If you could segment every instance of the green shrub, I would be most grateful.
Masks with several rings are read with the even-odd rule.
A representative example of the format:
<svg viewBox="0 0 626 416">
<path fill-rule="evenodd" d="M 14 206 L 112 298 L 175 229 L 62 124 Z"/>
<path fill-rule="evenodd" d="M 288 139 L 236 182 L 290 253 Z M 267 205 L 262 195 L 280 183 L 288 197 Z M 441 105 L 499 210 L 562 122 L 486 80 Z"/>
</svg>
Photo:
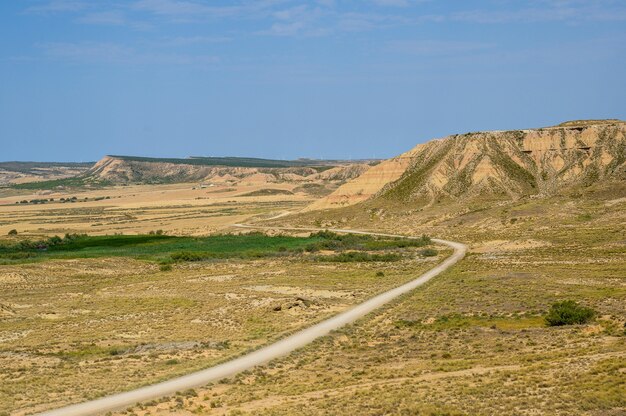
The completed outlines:
<svg viewBox="0 0 626 416">
<path fill-rule="evenodd" d="M 46 243 L 49 246 L 53 246 L 61 244 L 63 241 L 63 239 L 58 236 L 55 235 L 55 236 L 49 238 Z"/>
<path fill-rule="evenodd" d="M 380 271 L 377 271 L 376 273 L 376 277 L 383 277 L 385 276 L 384 272 Z"/>
<path fill-rule="evenodd" d="M 119 348 L 111 348 L 109 351 L 109 355 L 114 356 L 120 355 L 124 353 L 125 352 L 123 349 Z"/>
<path fill-rule="evenodd" d="M 172 270 L 172 268 L 171 264 L 162 264 L 159 266 L 159 270 L 163 272 L 170 271 Z"/>
<path fill-rule="evenodd" d="M 593 309 L 579 305 L 574 300 L 567 300 L 554 303 L 545 318 L 546 322 L 549 326 L 559 326 L 566 325 L 583 324 L 588 322 L 595 316 L 595 312 Z"/>
<path fill-rule="evenodd" d="M 427 257 L 431 257 L 439 255 L 437 250 L 428 248 L 421 251 L 421 255 Z"/>
<path fill-rule="evenodd" d="M 364 252 L 345 252 L 337 255 L 327 256 L 321 256 L 317 258 L 318 261 L 335 262 L 386 262 L 397 261 L 401 259 L 401 255 L 392 253 L 384 254 L 371 254 Z"/>
<path fill-rule="evenodd" d="M 193 252 L 189 251 L 182 251 L 180 252 L 172 253 L 171 256 L 172 260 L 177 261 L 186 261 L 190 262 L 197 261 L 201 261 L 205 259 L 206 258 L 204 254 L 202 253 Z"/>
<path fill-rule="evenodd" d="M 15 229 L 13 229 L 9 231 L 8 234 L 9 236 L 13 236 L 18 234 L 17 230 Z"/>
</svg>

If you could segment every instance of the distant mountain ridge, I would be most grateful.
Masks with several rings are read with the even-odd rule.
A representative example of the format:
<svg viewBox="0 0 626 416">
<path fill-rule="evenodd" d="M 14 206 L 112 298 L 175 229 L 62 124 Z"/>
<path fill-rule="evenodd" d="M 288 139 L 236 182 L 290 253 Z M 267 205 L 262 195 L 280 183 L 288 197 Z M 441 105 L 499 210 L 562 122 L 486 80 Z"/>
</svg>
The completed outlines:
<svg viewBox="0 0 626 416">
<path fill-rule="evenodd" d="M 401 155 L 378 164 L 359 177 L 343 185 L 331 194 L 313 204 L 309 210 L 341 207 L 372 199 L 377 199 L 424 205 L 446 198 L 454 200 L 465 199 L 485 195 L 514 200 L 526 196 L 550 195 L 567 187 L 586 186 L 609 179 L 626 181 L 626 123 L 618 120 L 582 120 L 563 123 L 553 127 L 523 130 L 480 132 L 453 135 L 421 144 Z"/>
</svg>

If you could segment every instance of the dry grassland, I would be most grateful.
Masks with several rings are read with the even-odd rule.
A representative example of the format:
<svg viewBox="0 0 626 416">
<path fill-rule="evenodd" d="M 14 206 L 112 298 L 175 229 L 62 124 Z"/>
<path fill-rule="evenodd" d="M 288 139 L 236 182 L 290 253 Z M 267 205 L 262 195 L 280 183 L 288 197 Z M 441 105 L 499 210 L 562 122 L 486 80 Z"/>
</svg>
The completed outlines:
<svg viewBox="0 0 626 416">
<path fill-rule="evenodd" d="M 583 415 L 622 415 L 626 409 L 624 390 L 626 383 L 626 337 L 624 332 L 626 295 L 626 256 L 615 257 L 611 251 L 597 251 L 595 262 L 564 250 L 556 256 L 552 248 L 500 251 L 498 255 L 474 253 L 458 266 L 382 311 L 283 359 L 214 386 L 121 413 L 143 415 L 179 414 L 236 415 L 351 415 L 355 413 L 366 415 L 396 414 L 417 415 L 490 415 L 496 412 L 509 415 Z M 573 299 L 595 308 L 600 315 L 592 324 L 562 328 L 546 327 L 543 316 L 551 303 L 564 298 Z"/>
<path fill-rule="evenodd" d="M 144 233 L 161 228 L 171 234 L 186 235 L 202 235 L 224 229 L 233 223 L 245 221 L 254 216 L 302 208 L 312 201 L 312 196 L 303 192 L 292 194 L 263 192 L 258 196 L 246 196 L 250 193 L 268 189 L 291 190 L 295 186 L 288 184 L 255 184 L 231 186 L 221 185 L 203 189 L 197 184 L 174 184 L 170 185 L 140 185 L 122 186 L 85 191 L 68 192 L 42 191 L 35 193 L 28 193 L 5 189 L 0 191 L 0 237 L 15 229 L 21 234 L 32 235 L 49 235 L 71 233 L 87 233 L 92 235 L 122 233 L 131 234 Z M 55 200 L 44 204 L 15 204 L 21 201 L 29 201 L 42 198 Z M 68 199 L 76 197 L 76 202 L 62 202 L 61 198 Z"/>
<path fill-rule="evenodd" d="M 244 415 L 390 415 L 626 415 L 626 248 L 626 199 L 608 194 L 608 198 L 529 200 L 508 204 L 484 204 L 476 209 L 441 206 L 421 213 L 376 207 L 310 214 L 281 222 L 291 225 L 324 225 L 430 234 L 470 243 L 470 254 L 457 266 L 390 306 L 283 359 L 220 383 L 150 404 L 143 404 L 118 414 L 153 415 Z M 543 317 L 552 303 L 568 298 L 597 310 L 597 317 L 589 324 L 561 327 L 547 327 Z"/>
<path fill-rule="evenodd" d="M 398 285 L 440 260 L 445 251 L 435 258 L 408 255 L 401 261 L 391 263 L 333 263 L 312 261 L 314 254 L 253 260 L 230 260 L 174 264 L 171 271 L 161 272 L 157 264 L 125 258 L 108 258 L 44 261 L 32 263 L 0 266 L 0 385 L 0 413 L 23 414 L 123 391 L 206 367 L 248 351 L 311 323 L 323 319 L 390 287 Z M 383 267 L 386 276 L 376 276 Z"/>
</svg>

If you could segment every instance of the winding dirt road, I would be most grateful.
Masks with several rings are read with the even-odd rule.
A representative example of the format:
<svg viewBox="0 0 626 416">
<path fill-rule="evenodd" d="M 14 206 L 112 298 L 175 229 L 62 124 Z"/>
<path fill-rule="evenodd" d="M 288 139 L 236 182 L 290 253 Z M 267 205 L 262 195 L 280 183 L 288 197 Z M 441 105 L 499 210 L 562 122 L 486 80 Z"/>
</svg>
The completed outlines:
<svg viewBox="0 0 626 416">
<path fill-rule="evenodd" d="M 116 394 L 91 401 L 65 407 L 42 413 L 39 415 L 52 416 L 78 416 L 93 415 L 123 408 L 145 401 L 173 394 L 178 391 L 201 386 L 228 377 L 286 355 L 310 343 L 316 339 L 357 320 L 398 297 L 422 285 L 434 277 L 446 270 L 464 257 L 467 247 L 460 243 L 445 240 L 433 239 L 434 242 L 447 245 L 454 249 L 454 253 L 439 264 L 415 279 L 395 288 L 378 295 L 348 310 L 269 345 L 219 365 L 166 381 L 127 392 Z M 373 235 L 390 237 L 419 238 L 396 235 L 341 229 L 329 229 L 335 232 Z M 291 228 L 279 228 L 291 231 L 319 231 L 319 229 Z M 261 227 L 239 224 L 235 224 L 240 228 L 265 228 L 280 229 L 276 227 Z"/>
</svg>

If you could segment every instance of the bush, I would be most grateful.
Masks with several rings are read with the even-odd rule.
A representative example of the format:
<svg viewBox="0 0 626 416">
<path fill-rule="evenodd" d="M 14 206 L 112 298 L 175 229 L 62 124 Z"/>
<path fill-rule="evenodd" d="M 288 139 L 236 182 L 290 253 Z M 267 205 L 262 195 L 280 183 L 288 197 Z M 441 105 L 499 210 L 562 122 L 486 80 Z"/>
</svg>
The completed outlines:
<svg viewBox="0 0 626 416">
<path fill-rule="evenodd" d="M 590 308 L 582 306 L 571 300 L 566 300 L 564 301 L 554 303 L 545 318 L 546 322 L 549 326 L 556 326 L 580 324 L 588 323 L 595 315 L 595 311 Z"/>
<path fill-rule="evenodd" d="M 46 243 L 49 246 L 55 246 L 61 244 L 63 241 L 63 239 L 58 236 L 55 235 L 55 236 L 49 238 Z"/>
<path fill-rule="evenodd" d="M 191 262 L 196 261 L 201 261 L 203 260 L 207 257 L 201 253 L 186 251 L 180 251 L 182 252 L 178 252 L 171 254 L 171 256 L 172 260 L 177 261 L 187 261 Z"/>
<path fill-rule="evenodd" d="M 377 271 L 376 273 L 376 277 L 383 277 L 385 276 L 384 272 L 380 271 Z"/>
<path fill-rule="evenodd" d="M 430 257 L 437 256 L 438 254 L 437 250 L 433 249 L 425 249 L 421 251 L 421 255 L 426 257 Z"/>
<path fill-rule="evenodd" d="M 159 266 L 159 270 L 163 272 L 170 271 L 172 270 L 172 266 L 169 264 L 162 264 Z"/>
<path fill-rule="evenodd" d="M 402 258 L 400 255 L 392 253 L 384 254 L 372 254 L 361 252 L 345 252 L 337 255 L 327 256 L 321 256 L 317 258 L 318 261 L 333 262 L 340 262 L 344 263 L 349 262 L 388 262 L 397 261 Z"/>
<path fill-rule="evenodd" d="M 9 236 L 13 236 L 18 234 L 17 230 L 15 229 L 13 229 L 9 231 L 8 234 Z"/>
</svg>

